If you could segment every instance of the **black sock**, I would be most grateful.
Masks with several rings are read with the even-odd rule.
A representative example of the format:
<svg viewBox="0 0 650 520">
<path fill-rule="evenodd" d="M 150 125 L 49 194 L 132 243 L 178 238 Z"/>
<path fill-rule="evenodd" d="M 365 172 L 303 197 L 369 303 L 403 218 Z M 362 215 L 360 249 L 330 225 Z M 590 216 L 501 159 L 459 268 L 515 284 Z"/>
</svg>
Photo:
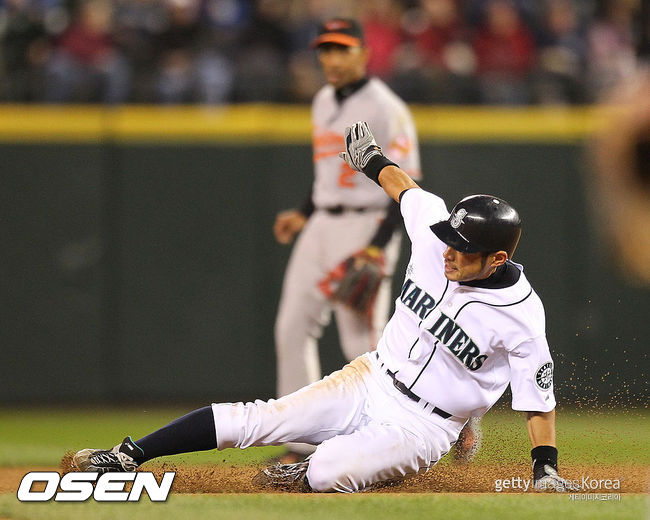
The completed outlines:
<svg viewBox="0 0 650 520">
<path fill-rule="evenodd" d="M 213 449 L 217 447 L 216 433 L 213 414 L 211 406 L 207 406 L 191 412 L 175 420 L 156 431 L 134 442 L 135 445 L 141 449 L 144 455 L 135 458 L 136 462 L 141 463 L 160 456 Z"/>
</svg>

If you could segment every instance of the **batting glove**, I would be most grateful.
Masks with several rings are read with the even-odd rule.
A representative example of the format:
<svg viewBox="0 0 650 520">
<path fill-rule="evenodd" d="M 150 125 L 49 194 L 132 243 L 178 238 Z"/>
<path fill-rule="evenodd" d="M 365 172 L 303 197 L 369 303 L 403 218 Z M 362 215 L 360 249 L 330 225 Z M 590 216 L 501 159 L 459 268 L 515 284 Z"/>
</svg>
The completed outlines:
<svg viewBox="0 0 650 520">
<path fill-rule="evenodd" d="M 398 166 L 385 157 L 380 146 L 378 146 L 370 129 L 366 122 L 361 121 L 356 123 L 351 127 L 346 128 L 345 134 L 346 152 L 339 152 L 339 157 L 345 161 L 353 169 L 357 171 L 362 172 L 379 185 L 378 177 L 381 170 L 388 165 Z"/>
</svg>

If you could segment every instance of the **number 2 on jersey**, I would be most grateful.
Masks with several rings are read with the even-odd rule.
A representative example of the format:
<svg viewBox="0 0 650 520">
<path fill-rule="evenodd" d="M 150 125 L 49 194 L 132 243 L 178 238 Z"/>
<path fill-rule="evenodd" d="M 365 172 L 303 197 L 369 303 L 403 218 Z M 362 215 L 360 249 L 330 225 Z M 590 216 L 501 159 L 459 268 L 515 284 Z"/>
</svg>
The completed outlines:
<svg viewBox="0 0 650 520">
<path fill-rule="evenodd" d="M 338 186 L 345 188 L 355 188 L 353 177 L 358 173 L 350 167 L 347 163 L 342 163 L 341 169 L 338 180 Z"/>
</svg>

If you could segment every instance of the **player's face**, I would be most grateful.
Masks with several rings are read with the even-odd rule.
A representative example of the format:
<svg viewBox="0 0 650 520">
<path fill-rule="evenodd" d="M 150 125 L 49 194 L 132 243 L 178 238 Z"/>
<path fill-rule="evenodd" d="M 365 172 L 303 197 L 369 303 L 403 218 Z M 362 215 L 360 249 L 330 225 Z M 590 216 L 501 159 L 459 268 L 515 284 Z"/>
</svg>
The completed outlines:
<svg viewBox="0 0 650 520">
<path fill-rule="evenodd" d="M 327 82 L 334 86 L 336 90 L 359 80 L 365 76 L 368 53 L 367 49 L 362 47 L 352 47 L 329 43 L 318 46 L 317 52 L 320 63 Z"/>
<path fill-rule="evenodd" d="M 498 266 L 503 264 L 507 259 L 507 254 L 502 251 L 485 255 L 481 253 L 464 253 L 456 250 L 448 246 L 443 254 L 444 262 L 444 273 L 447 279 L 451 281 L 461 282 L 484 279 L 490 276 Z"/>
</svg>

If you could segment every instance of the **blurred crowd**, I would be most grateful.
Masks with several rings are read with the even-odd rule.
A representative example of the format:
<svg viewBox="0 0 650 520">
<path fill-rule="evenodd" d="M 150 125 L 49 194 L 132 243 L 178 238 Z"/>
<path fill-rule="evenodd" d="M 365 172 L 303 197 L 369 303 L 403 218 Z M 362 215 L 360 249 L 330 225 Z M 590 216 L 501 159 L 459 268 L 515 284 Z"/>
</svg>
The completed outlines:
<svg viewBox="0 0 650 520">
<path fill-rule="evenodd" d="M 597 101 L 610 86 L 631 76 L 647 52 L 648 20 L 647 0 L 125 0 L 0 0 L 0 102 L 95 103 L 157 103 L 308 102 L 323 81 L 314 52 L 308 47 L 319 21 L 332 16 L 353 16 L 362 21 L 371 53 L 369 73 L 382 78 L 410 103 L 499 104 L 577 104 Z"/>
</svg>

